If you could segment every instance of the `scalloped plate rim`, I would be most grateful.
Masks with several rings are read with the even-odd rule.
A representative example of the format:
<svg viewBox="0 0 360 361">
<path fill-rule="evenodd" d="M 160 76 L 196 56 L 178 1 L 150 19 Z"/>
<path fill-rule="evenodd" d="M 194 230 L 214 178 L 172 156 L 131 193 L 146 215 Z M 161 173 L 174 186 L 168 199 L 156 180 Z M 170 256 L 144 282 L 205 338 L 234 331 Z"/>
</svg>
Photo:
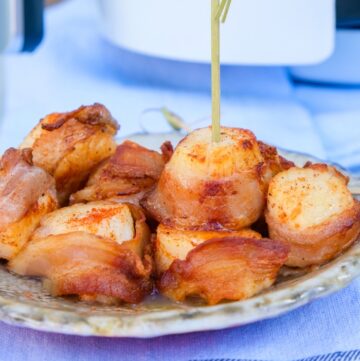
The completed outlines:
<svg viewBox="0 0 360 361">
<path fill-rule="evenodd" d="M 343 254 L 320 269 L 294 281 L 285 282 L 261 294 L 247 300 L 220 304 L 213 306 L 184 306 L 180 309 L 147 311 L 136 315 L 123 315 L 119 318 L 114 311 L 103 315 L 78 312 L 39 305 L 34 301 L 25 302 L 4 296 L 4 292 L 0 291 L 0 320 L 8 324 L 25 327 L 42 331 L 85 336 L 128 337 L 146 338 L 200 331 L 216 330 L 243 325 L 281 315 L 297 308 L 313 300 L 337 291 L 343 288 L 360 275 L 360 243 L 358 242 Z M 180 137 L 179 133 L 163 133 L 159 134 L 137 134 L 124 138 L 136 140 L 140 137 L 153 138 L 160 137 L 169 138 Z M 303 153 L 279 149 L 285 153 L 315 161 L 320 161 L 315 157 Z M 360 177 L 350 177 L 357 182 L 360 182 Z M 206 327 L 202 321 L 206 318 Z M 335 163 L 326 162 L 337 166 Z"/>
</svg>

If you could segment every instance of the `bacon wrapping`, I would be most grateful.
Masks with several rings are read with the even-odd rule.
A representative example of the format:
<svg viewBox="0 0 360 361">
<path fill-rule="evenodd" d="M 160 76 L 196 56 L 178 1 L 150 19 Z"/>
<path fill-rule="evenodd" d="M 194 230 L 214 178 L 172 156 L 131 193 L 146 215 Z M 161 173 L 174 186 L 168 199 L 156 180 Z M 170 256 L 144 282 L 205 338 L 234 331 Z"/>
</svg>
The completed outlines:
<svg viewBox="0 0 360 361">
<path fill-rule="evenodd" d="M 265 206 L 266 185 L 263 179 L 265 164 L 256 139 L 252 132 L 242 129 L 221 127 L 221 140 L 218 144 L 211 141 L 211 128 L 202 128 L 191 133 L 178 144 L 173 155 L 162 173 L 156 189 L 144 200 L 143 205 L 146 209 L 158 222 L 181 229 L 218 230 L 224 229 L 237 230 L 249 226 L 259 218 Z"/>
<path fill-rule="evenodd" d="M 154 245 L 154 254 L 157 272 L 159 276 L 170 267 L 173 262 L 178 259 L 180 260 L 184 260 L 190 251 L 200 244 L 212 238 L 226 238 L 232 236 L 246 238 L 253 238 L 260 239 L 262 238 L 261 234 L 250 229 L 244 229 L 237 231 L 199 231 L 179 230 L 160 224 L 157 229 Z"/>
<path fill-rule="evenodd" d="M 171 156 L 172 152 L 172 147 L 170 142 L 166 142 L 161 146 L 162 154 L 148 149 L 132 141 L 125 141 L 116 148 L 115 154 L 101 164 L 90 176 L 85 188 L 72 195 L 70 199 L 71 204 L 105 199 L 116 198 L 120 201 L 129 202 L 138 205 L 145 193 L 156 184 L 165 165 Z"/>
<path fill-rule="evenodd" d="M 95 104 L 91 106 L 83 106 L 73 111 L 65 113 L 53 113 L 40 120 L 38 124 L 29 134 L 20 146 L 22 148 L 32 148 L 33 160 L 35 165 L 44 169 L 55 178 L 59 199 L 62 205 L 66 204 L 70 194 L 78 190 L 86 181 L 92 169 L 103 160 L 107 158 L 113 154 L 117 145 L 112 137 L 117 133 L 118 125 L 109 112 L 102 104 Z"/>
<path fill-rule="evenodd" d="M 277 174 L 283 171 L 295 166 L 294 163 L 279 155 L 276 147 L 272 146 L 260 141 L 258 141 L 259 148 L 262 155 L 264 159 L 266 167 L 264 174 L 264 179 L 268 184 L 272 178 Z"/>
<path fill-rule="evenodd" d="M 152 268 L 151 248 L 149 243 L 150 235 L 143 213 L 136 207 L 131 205 L 95 202 L 84 205 L 76 205 L 59 211 L 58 221 L 51 215 L 43 220 L 42 224 L 26 247 L 7 265 L 11 271 L 21 275 L 46 277 L 45 284 L 54 296 L 77 295 L 83 300 L 107 303 L 112 303 L 120 301 L 128 303 L 140 303 L 152 290 L 152 282 L 151 278 Z M 128 213 L 129 209 L 132 219 L 129 225 Z M 75 212 L 71 212 L 71 207 L 76 207 Z M 79 209 L 82 208 L 81 216 Z"/>
<path fill-rule="evenodd" d="M 279 270 L 286 260 L 289 251 L 287 246 L 279 242 L 268 239 L 256 239 L 237 237 L 228 237 L 226 238 L 216 238 L 205 241 L 190 251 L 185 260 L 175 260 L 170 267 L 162 276 L 159 282 L 159 288 L 164 295 L 176 301 L 183 301 L 190 296 L 198 296 L 210 305 L 216 304 L 221 301 L 240 300 L 248 298 L 269 287 L 274 283 Z"/>
<path fill-rule="evenodd" d="M 7 259 L 14 257 L 29 239 L 31 234 L 38 225 L 42 216 L 52 211 L 58 207 L 54 179 L 42 169 L 37 167 L 32 164 L 32 158 L 31 149 L 18 150 L 11 148 L 6 151 L 1 159 L 0 166 L 0 257 Z"/>
<path fill-rule="evenodd" d="M 306 267 L 314 265 L 320 265 L 329 261 L 351 245 L 360 235 L 360 203 L 352 197 L 351 193 L 347 187 L 348 179 L 334 168 L 325 164 L 309 164 L 302 168 L 294 167 L 277 175 L 271 180 L 269 188 L 267 209 L 265 214 L 271 238 L 277 239 L 289 245 L 291 249 L 286 265 L 293 267 Z"/>
</svg>

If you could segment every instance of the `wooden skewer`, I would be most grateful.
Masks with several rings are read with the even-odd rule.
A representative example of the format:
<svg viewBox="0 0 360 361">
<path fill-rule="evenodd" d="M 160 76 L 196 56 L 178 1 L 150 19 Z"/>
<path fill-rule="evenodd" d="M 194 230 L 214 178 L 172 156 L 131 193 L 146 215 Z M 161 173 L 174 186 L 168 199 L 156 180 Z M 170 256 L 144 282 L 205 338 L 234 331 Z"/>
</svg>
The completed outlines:
<svg viewBox="0 0 360 361">
<path fill-rule="evenodd" d="M 212 142 L 220 142 L 220 75 L 220 24 L 219 17 L 217 16 L 219 9 L 219 0 L 212 0 L 211 13 L 211 66 L 212 100 Z"/>
<path fill-rule="evenodd" d="M 223 23 L 225 22 L 232 0 L 221 0 L 221 4 L 218 0 L 212 0 L 211 7 L 211 62 L 212 96 L 212 138 L 213 142 L 220 142 L 220 107 L 221 99 L 220 70 L 220 18 Z"/>
</svg>

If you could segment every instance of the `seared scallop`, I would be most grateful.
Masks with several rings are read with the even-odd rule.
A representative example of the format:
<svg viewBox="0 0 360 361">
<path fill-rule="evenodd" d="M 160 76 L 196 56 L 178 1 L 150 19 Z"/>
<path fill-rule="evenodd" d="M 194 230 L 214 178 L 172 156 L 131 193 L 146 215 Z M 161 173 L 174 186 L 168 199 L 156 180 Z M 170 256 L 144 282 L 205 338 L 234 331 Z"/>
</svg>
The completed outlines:
<svg viewBox="0 0 360 361">
<path fill-rule="evenodd" d="M 154 246 L 155 260 L 157 271 L 159 275 L 168 269 L 175 260 L 184 260 L 189 252 L 197 246 L 210 239 L 214 238 L 239 237 L 251 238 L 258 239 L 262 238 L 260 234 L 250 229 L 244 229 L 237 231 L 228 232 L 210 231 L 191 231 L 179 230 L 160 224 L 157 229 Z"/>
<path fill-rule="evenodd" d="M 263 180 L 264 170 L 264 160 L 255 137 L 252 132 L 242 129 L 221 127 L 221 141 L 217 143 L 212 142 L 211 133 L 211 128 L 205 128 L 194 131 L 180 142 L 170 160 L 166 165 L 156 188 L 143 204 L 149 213 L 159 222 L 176 228 L 213 230 L 224 229 L 238 230 L 248 226 L 258 219 L 262 212 L 265 204 L 266 185 Z"/>
<path fill-rule="evenodd" d="M 177 259 L 171 263 L 170 267 L 162 274 L 158 284 L 161 293 L 173 300 L 182 301 L 189 297 L 200 297 L 206 304 L 215 304 L 227 300 L 241 300 L 251 297 L 272 285 L 275 281 L 280 268 L 284 263 L 288 254 L 288 247 L 280 242 L 267 239 L 246 238 L 237 236 L 230 236 L 226 237 L 212 238 L 199 244 L 189 252 L 183 260 Z"/>
<path fill-rule="evenodd" d="M 73 194 L 70 199 L 71 203 L 85 202 L 115 198 L 119 201 L 131 202 L 138 205 L 143 195 L 157 183 L 159 179 L 164 166 L 171 156 L 172 152 L 172 147 L 170 142 L 166 142 L 161 146 L 162 154 L 143 147 L 136 143 L 131 141 L 125 141 L 117 146 L 115 154 L 105 161 L 98 167 L 91 174 L 85 188 Z"/>
<path fill-rule="evenodd" d="M 33 152 L 33 161 L 35 165 L 42 168 L 54 176 L 59 197 L 62 204 L 65 204 L 70 194 L 78 190 L 86 180 L 92 169 L 100 162 L 114 153 L 116 146 L 113 137 L 117 131 L 118 125 L 109 112 L 103 105 L 97 104 L 90 106 L 83 106 L 74 111 L 66 113 L 53 113 L 40 120 L 39 124 L 33 129 L 20 146 L 22 148 L 32 148 Z"/>
<path fill-rule="evenodd" d="M 283 241 L 291 247 L 289 257 L 286 263 L 288 266 L 303 267 L 322 264 L 330 260 L 347 248 L 358 238 L 360 231 L 360 203 L 353 198 L 351 193 L 347 187 L 348 179 L 333 167 L 323 164 L 313 164 L 302 168 L 294 167 L 278 174 L 271 180 L 268 192 L 268 198 L 266 218 L 271 238 Z"/>
<path fill-rule="evenodd" d="M 45 277 L 47 286 L 54 296 L 77 295 L 84 300 L 94 300 L 102 302 L 108 302 L 121 301 L 131 303 L 138 303 L 153 289 L 150 277 L 152 266 L 149 241 L 150 235 L 143 213 L 136 206 L 103 201 L 84 204 L 78 204 L 58 210 L 43 218 L 41 224 L 26 247 L 9 263 L 9 270 L 22 275 Z"/>
<path fill-rule="evenodd" d="M 42 169 L 37 167 L 32 164 L 31 149 L 18 150 L 10 147 L 3 155 L 0 162 L 0 258 L 10 259 L 14 257 L 26 243 L 44 215 L 52 211 L 58 207 L 54 179 Z"/>
</svg>

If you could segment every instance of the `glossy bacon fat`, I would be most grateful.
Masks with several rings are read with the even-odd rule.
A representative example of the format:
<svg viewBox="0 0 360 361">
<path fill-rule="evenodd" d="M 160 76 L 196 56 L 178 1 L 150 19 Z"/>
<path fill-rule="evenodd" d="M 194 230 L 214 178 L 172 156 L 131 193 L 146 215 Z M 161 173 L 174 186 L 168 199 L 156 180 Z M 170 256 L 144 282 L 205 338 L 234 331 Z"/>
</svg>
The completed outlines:
<svg viewBox="0 0 360 361">
<path fill-rule="evenodd" d="M 7 259 L 14 257 L 28 240 L 32 232 L 39 224 L 41 217 L 57 208 L 58 207 L 55 188 L 55 183 L 52 177 L 42 169 L 37 167 L 32 164 L 32 155 L 30 149 L 17 150 L 12 147 L 6 151 L 1 159 L 0 166 L 0 257 Z"/>
<path fill-rule="evenodd" d="M 170 267 L 162 276 L 159 283 L 159 287 L 162 293 L 168 297 L 177 301 L 182 301 L 191 296 L 201 297 L 206 303 L 211 305 L 226 300 L 240 300 L 248 298 L 271 286 L 274 282 L 280 268 L 284 263 L 288 254 L 288 248 L 282 243 L 267 239 L 259 239 L 236 237 L 227 237 L 225 238 L 214 238 L 206 241 L 197 246 L 188 253 L 185 260 L 175 260 Z"/>
<path fill-rule="evenodd" d="M 161 223 L 174 227 L 185 229 L 196 229 L 211 230 L 228 229 L 237 230 L 245 227 L 256 221 L 262 213 L 265 203 L 266 185 L 263 180 L 265 163 L 255 136 L 249 130 L 221 127 L 221 140 L 218 144 L 211 141 L 211 128 L 205 128 L 194 131 L 181 141 L 176 148 L 172 157 L 165 167 L 156 189 L 144 202 L 145 207 L 153 217 Z"/>
<path fill-rule="evenodd" d="M 108 110 L 102 104 L 95 104 L 91 106 L 83 106 L 74 111 L 65 113 L 53 113 L 40 120 L 39 124 L 35 127 L 21 144 L 21 148 L 32 148 L 34 164 L 42 168 L 54 176 L 59 197 L 62 204 L 66 203 L 70 194 L 76 191 L 83 185 L 92 169 L 100 162 L 114 153 L 116 146 L 113 137 L 117 131 L 118 125 L 114 120 Z"/>
<path fill-rule="evenodd" d="M 129 303 L 139 303 L 152 289 L 152 283 L 150 277 L 152 266 L 149 243 L 150 234 L 141 211 L 135 206 L 102 201 L 85 204 L 79 204 L 61 209 L 45 217 L 31 240 L 18 256 L 9 263 L 9 269 L 18 274 L 45 277 L 46 283 L 52 294 L 57 296 L 68 295 L 76 295 L 85 300 L 94 300 L 107 303 L 117 301 L 121 301 Z"/>
<path fill-rule="evenodd" d="M 70 199 L 71 203 L 85 202 L 113 198 L 138 204 L 144 193 L 156 184 L 166 163 L 172 155 L 172 147 L 170 142 L 166 142 L 161 146 L 162 154 L 148 149 L 132 141 L 125 141 L 117 147 L 115 154 L 101 164 L 91 175 L 87 183 L 85 188 L 72 195 Z"/>
<path fill-rule="evenodd" d="M 271 180 L 268 193 L 268 200 L 266 218 L 271 238 L 277 239 L 286 243 L 292 248 L 286 264 L 295 267 L 303 267 L 322 264 L 330 260 L 352 244 L 358 238 L 360 231 L 360 205 L 358 201 L 354 200 L 347 186 L 348 179 L 334 168 L 325 164 L 310 164 L 303 168 L 294 167 L 278 174 Z"/>
</svg>

